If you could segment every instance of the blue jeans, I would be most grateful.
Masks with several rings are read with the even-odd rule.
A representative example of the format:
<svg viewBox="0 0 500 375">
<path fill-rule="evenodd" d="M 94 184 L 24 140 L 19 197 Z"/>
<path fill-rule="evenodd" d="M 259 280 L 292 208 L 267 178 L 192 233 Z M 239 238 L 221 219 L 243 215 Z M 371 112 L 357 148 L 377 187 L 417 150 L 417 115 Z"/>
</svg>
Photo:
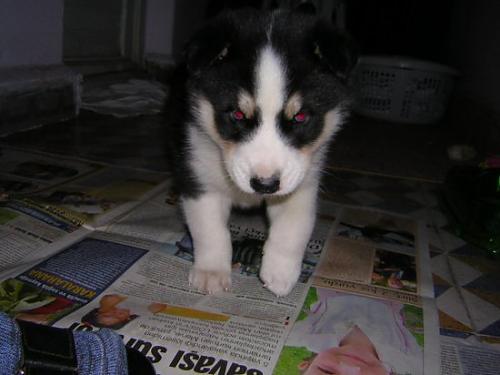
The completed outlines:
<svg viewBox="0 0 500 375">
<path fill-rule="evenodd" d="M 81 375 L 128 375 L 126 351 L 120 336 L 113 331 L 108 329 L 102 329 L 97 332 L 74 332 L 73 334 L 75 345 L 75 349 L 78 365 L 78 373 Z M 23 353 L 20 329 L 15 320 L 0 311 L 0 375 L 10 375 L 17 374 L 22 366 Z"/>
</svg>

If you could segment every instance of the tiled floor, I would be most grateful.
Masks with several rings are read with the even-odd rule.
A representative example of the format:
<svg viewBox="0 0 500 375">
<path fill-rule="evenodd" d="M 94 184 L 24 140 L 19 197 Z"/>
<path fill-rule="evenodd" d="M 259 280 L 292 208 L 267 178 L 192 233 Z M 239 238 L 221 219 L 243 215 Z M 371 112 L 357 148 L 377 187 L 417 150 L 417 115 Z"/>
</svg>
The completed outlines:
<svg viewBox="0 0 500 375">
<path fill-rule="evenodd" d="M 454 235 L 448 225 L 448 221 L 439 204 L 439 184 L 428 182 L 441 180 L 451 164 L 446 157 L 446 144 L 454 140 L 446 139 L 445 128 L 399 128 L 393 124 L 362 122 L 353 118 L 354 123 L 341 132 L 331 154 L 331 168 L 327 171 L 322 186 L 322 193 L 329 199 L 342 204 L 372 207 L 410 216 L 427 222 L 431 249 L 431 264 L 435 285 L 435 293 L 440 315 L 441 333 L 449 336 L 479 339 L 490 343 L 500 341 L 500 262 L 485 258 L 480 251 Z M 159 115 L 117 119 L 84 111 L 77 120 L 46 126 L 0 139 L 0 144 L 53 153 L 69 155 L 108 163 L 159 171 L 167 171 L 167 134 L 163 117 Z M 410 177 L 406 179 L 383 176 L 380 174 Z M 371 174 L 354 172 L 357 170 L 374 172 Z"/>
<path fill-rule="evenodd" d="M 353 115 L 338 133 L 329 153 L 329 164 L 337 169 L 375 173 L 381 175 L 395 176 L 423 181 L 439 182 L 443 180 L 448 169 L 455 164 L 447 157 L 447 148 L 454 144 L 467 143 L 463 136 L 444 121 L 438 124 L 426 125 L 413 125 L 384 122 Z M 30 131 L 18 133 L 5 138 L 0 138 L 0 143 L 32 149 L 83 157 L 101 161 L 108 161 L 157 170 L 166 170 L 165 157 L 167 135 L 162 116 L 145 116 L 117 119 L 110 116 L 100 116 L 88 111 L 82 111 L 78 119 L 59 124 L 53 124 Z M 130 79 L 146 79 L 145 74 L 140 72 L 128 72 L 84 78 L 83 94 L 115 84 L 126 83 Z M 398 202 L 394 202 L 394 208 L 398 208 Z"/>
<path fill-rule="evenodd" d="M 498 273 L 500 269 L 500 260 L 488 258 L 483 251 L 464 241 L 454 234 L 440 205 L 439 193 L 440 185 L 424 182 L 403 180 L 381 177 L 362 175 L 337 171 L 330 174 L 325 181 L 324 194 L 329 198 L 339 203 L 381 209 L 423 220 L 427 223 L 431 255 L 431 263 L 437 307 L 438 307 L 442 335 L 494 343 L 500 342 L 500 277 Z"/>
<path fill-rule="evenodd" d="M 353 115 L 350 120 L 337 135 L 331 149 L 331 164 L 342 169 L 373 172 L 380 174 L 431 181 L 443 181 L 447 171 L 455 163 L 448 159 L 447 150 L 450 145 L 467 143 L 466 139 L 451 126 L 444 121 L 438 124 L 424 125 L 400 124 L 373 120 Z"/>
<path fill-rule="evenodd" d="M 166 162 L 167 148 L 166 144 L 167 136 L 163 118 L 159 115 L 134 117 L 118 119 L 111 116 L 105 116 L 86 111 L 82 111 L 79 118 L 62 123 L 48 125 L 28 131 L 15 134 L 0 140 L 0 144 L 19 147 L 27 149 L 65 155 L 130 167 L 141 168 L 158 171 L 166 171 L 168 167 Z"/>
</svg>

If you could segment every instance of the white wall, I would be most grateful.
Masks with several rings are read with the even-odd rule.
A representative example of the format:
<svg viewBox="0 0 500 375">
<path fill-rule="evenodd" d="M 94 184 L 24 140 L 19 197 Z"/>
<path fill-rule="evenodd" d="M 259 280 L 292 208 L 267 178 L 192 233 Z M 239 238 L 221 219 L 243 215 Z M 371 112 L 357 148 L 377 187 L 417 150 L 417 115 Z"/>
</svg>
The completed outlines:
<svg viewBox="0 0 500 375">
<path fill-rule="evenodd" d="M 157 53 L 169 55 L 172 55 L 173 49 L 174 18 L 175 10 L 175 0 L 146 0 L 145 30 L 144 33 L 144 51 L 146 54 L 151 53 Z"/>
<path fill-rule="evenodd" d="M 63 0 L 0 0 L 0 68 L 4 67 L 28 65 L 39 65 L 62 64 Z"/>
<path fill-rule="evenodd" d="M 13 66 L 62 64 L 63 46 L 63 24 L 64 0 L 0 0 L 0 68 Z M 191 34 L 203 24 L 205 10 L 208 0 L 144 0 L 146 7 L 144 38 L 144 52 L 176 55 L 180 53 L 184 44 Z"/>
</svg>

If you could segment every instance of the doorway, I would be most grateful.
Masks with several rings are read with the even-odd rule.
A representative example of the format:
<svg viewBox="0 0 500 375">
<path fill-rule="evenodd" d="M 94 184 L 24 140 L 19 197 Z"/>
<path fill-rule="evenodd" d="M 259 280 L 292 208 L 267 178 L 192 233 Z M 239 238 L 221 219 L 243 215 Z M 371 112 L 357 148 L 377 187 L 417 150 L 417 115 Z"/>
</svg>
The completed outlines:
<svg viewBox="0 0 500 375">
<path fill-rule="evenodd" d="M 63 56 L 64 62 L 84 74 L 124 70 L 134 65 L 141 63 L 143 48 L 144 0 L 64 0 L 63 30 Z"/>
</svg>

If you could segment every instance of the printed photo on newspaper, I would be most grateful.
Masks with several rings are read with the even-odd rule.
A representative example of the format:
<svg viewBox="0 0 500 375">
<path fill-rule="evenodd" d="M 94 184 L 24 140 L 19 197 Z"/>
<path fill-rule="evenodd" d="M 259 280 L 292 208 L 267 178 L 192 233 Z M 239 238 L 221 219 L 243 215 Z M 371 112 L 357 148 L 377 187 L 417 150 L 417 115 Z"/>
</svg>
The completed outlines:
<svg viewBox="0 0 500 375">
<path fill-rule="evenodd" d="M 342 207 L 338 212 L 336 221 L 319 263 L 314 272 L 312 285 L 299 315 L 287 340 L 274 373 L 282 375 L 289 374 L 322 374 L 326 373 L 345 374 L 430 374 L 439 372 L 439 358 L 435 354 L 439 349 L 437 312 L 433 299 L 427 296 L 431 285 L 429 270 L 422 267 L 422 260 L 428 256 L 428 247 L 419 223 L 402 216 L 392 215 L 383 212 Z"/>
<path fill-rule="evenodd" d="M 345 293 L 326 288 L 312 287 L 309 291 L 305 304 L 285 344 L 276 374 L 318 374 L 322 373 L 341 374 L 423 374 L 423 344 L 424 342 L 422 308 L 398 302 Z"/>
</svg>

